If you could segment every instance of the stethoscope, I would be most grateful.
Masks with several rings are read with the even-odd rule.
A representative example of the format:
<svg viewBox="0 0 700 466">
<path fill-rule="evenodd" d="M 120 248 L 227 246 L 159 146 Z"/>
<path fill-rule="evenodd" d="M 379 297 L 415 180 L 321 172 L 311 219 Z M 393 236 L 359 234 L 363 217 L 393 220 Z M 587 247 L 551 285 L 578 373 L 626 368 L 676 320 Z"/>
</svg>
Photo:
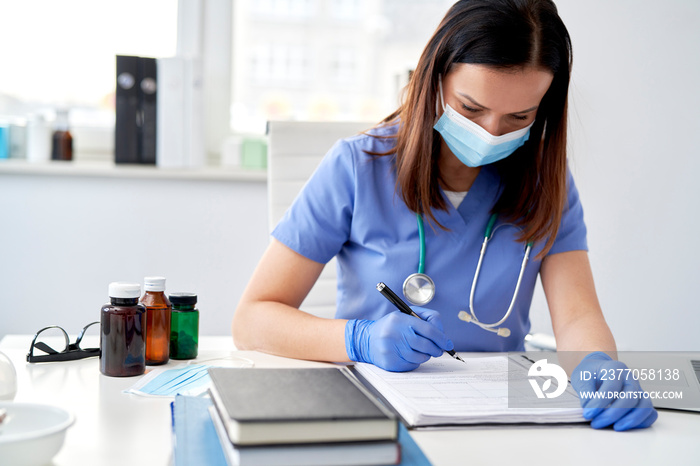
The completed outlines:
<svg viewBox="0 0 700 466">
<path fill-rule="evenodd" d="M 460 320 L 477 325 L 483 329 L 507 338 L 511 333 L 509 328 L 498 327 L 507 320 L 511 313 L 518 295 L 525 269 L 528 262 L 533 243 L 529 241 L 526 245 L 524 255 L 515 289 L 508 309 L 504 315 L 499 321 L 489 324 L 479 321 L 474 310 L 474 298 L 476 286 L 488 243 L 498 228 L 511 224 L 502 224 L 494 228 L 498 215 L 494 213 L 489 218 L 484 235 L 484 240 L 482 244 L 479 258 L 471 287 L 469 305 L 469 313 L 461 310 L 457 316 Z M 435 294 L 435 285 L 433 281 L 425 272 L 425 252 L 426 246 L 424 226 L 422 216 L 416 213 L 420 245 L 419 254 L 418 272 L 408 276 L 403 283 L 403 293 L 407 300 L 414 305 L 422 306 L 430 302 Z"/>
</svg>

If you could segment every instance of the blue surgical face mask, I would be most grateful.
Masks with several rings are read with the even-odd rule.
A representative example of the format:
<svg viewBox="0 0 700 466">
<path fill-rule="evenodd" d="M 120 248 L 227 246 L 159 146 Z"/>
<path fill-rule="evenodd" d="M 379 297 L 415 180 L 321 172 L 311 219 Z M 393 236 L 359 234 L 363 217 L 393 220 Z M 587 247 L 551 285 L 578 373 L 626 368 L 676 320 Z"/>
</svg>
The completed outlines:
<svg viewBox="0 0 700 466">
<path fill-rule="evenodd" d="M 452 152 L 461 162 L 470 167 L 477 167 L 493 163 L 506 158 L 527 141 L 529 137 L 530 129 L 535 122 L 521 129 L 499 136 L 494 136 L 476 123 L 465 117 L 444 102 L 441 77 L 439 81 L 440 99 L 443 109 L 443 113 L 434 126 Z"/>
<path fill-rule="evenodd" d="M 208 372 L 209 365 L 194 364 L 171 369 L 155 369 L 141 379 L 132 387 L 127 392 L 140 395 L 153 396 L 173 396 L 177 394 L 196 396 L 205 393 L 211 382 Z"/>
</svg>

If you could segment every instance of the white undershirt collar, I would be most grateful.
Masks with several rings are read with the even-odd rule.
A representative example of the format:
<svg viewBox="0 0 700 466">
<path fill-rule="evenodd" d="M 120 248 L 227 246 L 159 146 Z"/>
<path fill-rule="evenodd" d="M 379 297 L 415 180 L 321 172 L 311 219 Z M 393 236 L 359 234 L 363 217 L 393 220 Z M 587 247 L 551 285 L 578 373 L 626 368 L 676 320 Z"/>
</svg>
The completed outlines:
<svg viewBox="0 0 700 466">
<path fill-rule="evenodd" d="M 468 192 L 469 191 L 465 191 L 459 192 L 443 190 L 446 196 L 455 209 L 458 209 Z"/>
</svg>

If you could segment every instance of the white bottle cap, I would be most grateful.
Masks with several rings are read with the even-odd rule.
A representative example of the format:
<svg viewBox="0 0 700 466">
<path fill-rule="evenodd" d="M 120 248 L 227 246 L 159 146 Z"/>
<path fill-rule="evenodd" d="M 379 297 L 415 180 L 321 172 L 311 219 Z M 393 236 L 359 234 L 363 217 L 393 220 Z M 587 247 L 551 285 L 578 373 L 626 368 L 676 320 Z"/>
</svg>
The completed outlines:
<svg viewBox="0 0 700 466">
<path fill-rule="evenodd" d="M 109 284 L 109 297 L 114 298 L 139 298 L 141 293 L 141 289 L 140 284 L 136 283 L 114 282 Z"/>
<path fill-rule="evenodd" d="M 165 283 L 166 279 L 164 277 L 153 276 L 149 277 L 144 277 L 144 290 L 149 291 L 160 292 L 165 291 Z"/>
<path fill-rule="evenodd" d="M 56 118 L 54 122 L 54 129 L 58 131 L 69 131 L 69 113 L 67 109 L 57 109 L 56 112 Z"/>
</svg>

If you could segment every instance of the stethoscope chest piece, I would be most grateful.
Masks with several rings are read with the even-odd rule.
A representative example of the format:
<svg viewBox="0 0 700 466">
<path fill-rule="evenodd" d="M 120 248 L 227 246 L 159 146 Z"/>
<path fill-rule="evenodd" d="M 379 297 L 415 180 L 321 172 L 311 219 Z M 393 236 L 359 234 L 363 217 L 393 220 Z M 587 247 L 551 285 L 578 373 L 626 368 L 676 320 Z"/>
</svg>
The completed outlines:
<svg viewBox="0 0 700 466">
<path fill-rule="evenodd" d="M 418 306 L 422 306 L 428 303 L 433 299 L 435 292 L 435 285 L 432 279 L 427 275 L 423 273 L 413 273 L 406 278 L 403 284 L 403 294 L 410 303 Z"/>
</svg>

